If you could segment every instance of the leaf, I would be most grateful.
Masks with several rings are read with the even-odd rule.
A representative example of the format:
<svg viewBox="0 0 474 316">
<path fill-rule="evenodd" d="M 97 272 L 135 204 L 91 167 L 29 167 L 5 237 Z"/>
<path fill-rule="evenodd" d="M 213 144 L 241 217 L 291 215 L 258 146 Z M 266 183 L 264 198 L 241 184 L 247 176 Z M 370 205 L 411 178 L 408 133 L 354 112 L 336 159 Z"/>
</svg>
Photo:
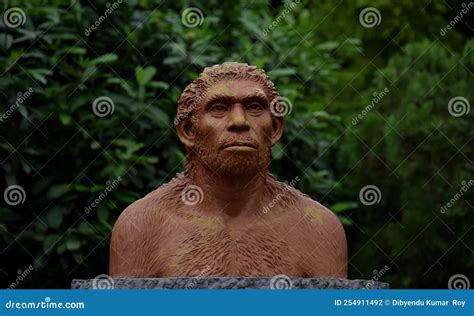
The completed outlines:
<svg viewBox="0 0 474 316">
<path fill-rule="evenodd" d="M 275 160 L 278 160 L 282 158 L 284 154 L 284 148 L 280 145 L 282 144 L 278 143 L 274 145 L 271 150 L 272 156 Z"/>
<path fill-rule="evenodd" d="M 118 55 L 117 55 L 114 53 L 108 53 L 110 54 L 105 54 L 96 58 L 95 58 L 89 62 L 90 67 L 91 66 L 103 63 L 115 62 L 114 61 L 118 60 Z"/>
<path fill-rule="evenodd" d="M 63 254 L 65 252 L 66 248 L 66 243 L 62 243 L 57 247 L 56 252 L 59 254 Z"/>
<path fill-rule="evenodd" d="M 83 221 L 79 224 L 78 229 L 78 231 L 84 235 L 89 235 L 93 234 L 93 232 L 89 224 L 84 221 Z"/>
<path fill-rule="evenodd" d="M 109 216 L 109 211 L 106 207 L 102 206 L 97 210 L 97 215 L 98 219 L 102 222 L 107 222 L 107 220 Z"/>
<path fill-rule="evenodd" d="M 87 50 L 85 48 L 81 47 L 67 47 L 66 46 L 65 51 L 69 54 L 83 55 L 86 54 Z"/>
<path fill-rule="evenodd" d="M 97 67 L 95 66 L 88 66 L 84 71 L 81 78 L 81 83 L 83 83 L 89 79 L 97 70 Z"/>
<path fill-rule="evenodd" d="M 341 222 L 344 226 L 350 226 L 354 223 L 353 222 L 350 218 L 342 216 L 340 216 L 338 217 Z"/>
<path fill-rule="evenodd" d="M 169 123 L 169 118 L 168 114 L 156 106 L 152 105 L 147 108 L 147 110 L 146 115 L 151 119 L 159 126 L 165 128 L 167 128 Z"/>
<path fill-rule="evenodd" d="M 316 46 L 317 49 L 324 50 L 332 50 L 336 49 L 339 45 L 339 43 L 335 41 L 327 41 L 329 42 L 325 42 Z"/>
<path fill-rule="evenodd" d="M 72 239 L 67 240 L 66 244 L 66 248 L 71 251 L 73 251 L 79 249 L 81 244 L 79 240 L 73 237 Z"/>
<path fill-rule="evenodd" d="M 46 75 L 51 75 L 52 73 L 50 70 L 46 69 L 31 69 L 28 71 L 33 78 L 39 81 L 44 84 L 47 84 L 47 80 L 45 76 Z"/>
<path fill-rule="evenodd" d="M 135 72 L 136 76 L 137 83 L 141 86 L 145 86 L 153 77 L 156 73 L 156 68 L 152 66 L 149 66 L 144 69 L 141 67 L 137 67 Z"/>
<path fill-rule="evenodd" d="M 0 36 L 0 47 L 6 50 L 8 50 L 11 46 L 13 41 L 13 37 L 9 34 L 1 33 Z"/>
<path fill-rule="evenodd" d="M 64 113 L 60 113 L 59 116 L 59 118 L 61 122 L 63 125 L 67 125 L 69 124 L 71 120 L 71 116 L 67 115 L 69 114 Z"/>
<path fill-rule="evenodd" d="M 154 88 L 158 88 L 167 89 L 169 88 L 169 84 L 165 82 L 161 81 L 153 81 L 151 82 L 147 85 Z"/>
<path fill-rule="evenodd" d="M 344 211 L 357 208 L 358 206 L 358 204 L 354 202 L 340 202 L 331 206 L 330 208 L 333 212 L 338 213 L 344 212 Z"/>
<path fill-rule="evenodd" d="M 46 218 L 48 224 L 51 228 L 55 229 L 59 228 L 62 222 L 63 218 L 63 213 L 60 207 L 53 207 L 52 209 L 48 211 Z"/>
<path fill-rule="evenodd" d="M 277 69 L 269 71 L 268 74 L 272 79 L 274 79 L 280 77 L 288 76 L 292 75 L 296 73 L 296 70 L 293 68 L 280 68 L 282 69 Z"/>
<path fill-rule="evenodd" d="M 68 184 L 61 184 L 53 186 L 48 190 L 47 196 L 50 200 L 55 199 L 56 199 L 61 196 L 68 192 L 70 189 L 70 185 Z"/>
<path fill-rule="evenodd" d="M 43 250 L 44 252 L 48 252 L 52 250 L 51 249 L 58 241 L 60 237 L 60 236 L 56 234 L 51 234 L 53 235 L 47 235 L 43 241 Z"/>
</svg>

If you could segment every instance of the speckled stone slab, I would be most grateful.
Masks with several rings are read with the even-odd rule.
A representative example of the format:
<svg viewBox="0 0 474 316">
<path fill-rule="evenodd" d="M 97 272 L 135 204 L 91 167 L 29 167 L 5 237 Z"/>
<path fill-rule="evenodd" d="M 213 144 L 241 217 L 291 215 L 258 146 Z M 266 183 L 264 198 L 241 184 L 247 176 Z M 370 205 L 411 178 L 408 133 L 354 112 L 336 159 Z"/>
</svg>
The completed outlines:
<svg viewBox="0 0 474 316">
<path fill-rule="evenodd" d="M 271 278 L 255 277 L 225 277 L 219 278 L 205 277 L 196 277 L 152 278 L 116 279 L 109 278 L 84 279 L 73 279 L 71 286 L 72 289 L 389 289 L 389 284 L 372 280 L 366 280 L 358 279 L 354 280 L 342 279 L 300 278 L 292 278 L 282 275 Z"/>
</svg>

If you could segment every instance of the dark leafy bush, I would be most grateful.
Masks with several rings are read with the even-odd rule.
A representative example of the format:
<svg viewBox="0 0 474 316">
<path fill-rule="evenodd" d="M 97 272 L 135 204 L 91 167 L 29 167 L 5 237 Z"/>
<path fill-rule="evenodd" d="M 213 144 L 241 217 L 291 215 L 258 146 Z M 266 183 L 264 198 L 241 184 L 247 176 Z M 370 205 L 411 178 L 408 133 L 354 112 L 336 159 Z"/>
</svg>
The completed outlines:
<svg viewBox="0 0 474 316">
<path fill-rule="evenodd" d="M 15 280 L 16 272 L 33 265 L 36 272 L 23 281 L 20 287 L 68 287 L 71 279 L 90 277 L 107 272 L 108 242 L 115 219 L 126 206 L 168 180 L 184 166 L 184 155 L 173 125 L 177 100 L 182 90 L 206 66 L 232 59 L 265 68 L 276 83 L 280 94 L 292 100 L 293 110 L 288 117 L 285 137 L 275 150 L 272 170 L 283 180 L 290 180 L 297 175 L 303 180 L 298 186 L 316 198 L 324 197 L 335 180 L 328 158 L 332 154 L 330 146 L 341 132 L 340 118 L 319 111 L 322 93 L 331 85 L 331 73 L 340 66 L 323 45 L 314 47 L 310 42 L 298 45 L 302 39 L 295 32 L 305 33 L 312 25 L 309 11 L 300 5 L 287 20 L 267 35 L 263 35 L 263 29 L 271 23 L 279 11 L 272 11 L 264 4 L 212 2 L 200 8 L 205 15 L 202 25 L 192 28 L 184 27 L 180 13 L 189 6 L 182 3 L 154 5 L 152 1 L 123 1 L 95 30 L 91 28 L 111 6 L 102 1 L 86 4 L 56 1 L 48 5 L 39 1 L 9 4 L 23 8 L 26 16 L 26 24 L 15 29 L 3 26 L 0 41 L 5 54 L 0 59 L 0 63 L 5 72 L 0 81 L 2 96 L 2 114 L 17 102 L 18 94 L 33 89 L 31 95 L 18 105 L 0 125 L 1 188 L 19 184 L 26 193 L 25 203 L 13 206 L 4 203 L 0 208 L 2 261 L 6 287 Z M 103 108 L 107 115 L 97 115 L 93 109 L 94 100 L 102 100 L 109 108 Z"/>
</svg>

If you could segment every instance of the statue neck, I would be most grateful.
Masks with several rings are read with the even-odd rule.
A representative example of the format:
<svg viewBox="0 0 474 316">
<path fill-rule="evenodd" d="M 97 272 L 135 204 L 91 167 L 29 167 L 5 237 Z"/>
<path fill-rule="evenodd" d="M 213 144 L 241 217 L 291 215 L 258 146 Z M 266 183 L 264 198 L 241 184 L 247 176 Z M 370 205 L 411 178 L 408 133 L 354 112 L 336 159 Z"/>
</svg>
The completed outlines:
<svg viewBox="0 0 474 316">
<path fill-rule="evenodd" d="M 203 192 L 203 200 L 199 208 L 204 212 L 210 212 L 217 215 L 222 214 L 226 218 L 231 218 L 252 216 L 260 211 L 266 190 L 265 189 L 271 176 L 266 169 L 256 174 L 232 175 L 223 175 L 210 170 L 201 165 L 188 163 L 185 174 L 188 182 L 201 188 Z"/>
</svg>

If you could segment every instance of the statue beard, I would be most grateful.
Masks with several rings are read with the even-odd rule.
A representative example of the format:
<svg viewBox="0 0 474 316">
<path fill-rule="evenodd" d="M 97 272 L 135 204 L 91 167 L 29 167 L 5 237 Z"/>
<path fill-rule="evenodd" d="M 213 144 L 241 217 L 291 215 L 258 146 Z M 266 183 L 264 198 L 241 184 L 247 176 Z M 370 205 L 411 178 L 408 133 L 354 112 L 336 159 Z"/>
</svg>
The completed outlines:
<svg viewBox="0 0 474 316">
<path fill-rule="evenodd" d="M 188 155 L 188 161 L 189 165 L 194 165 L 194 161 L 205 167 L 211 174 L 215 174 L 224 177 L 252 177 L 261 172 L 266 172 L 270 161 L 271 143 L 260 144 L 254 151 L 248 152 L 233 152 L 222 150 L 220 146 L 230 141 L 239 140 L 243 141 L 247 140 L 256 143 L 253 139 L 231 137 L 227 138 L 220 142 L 215 146 L 211 146 L 208 140 L 201 136 L 196 134 L 194 150 L 192 155 Z"/>
</svg>

